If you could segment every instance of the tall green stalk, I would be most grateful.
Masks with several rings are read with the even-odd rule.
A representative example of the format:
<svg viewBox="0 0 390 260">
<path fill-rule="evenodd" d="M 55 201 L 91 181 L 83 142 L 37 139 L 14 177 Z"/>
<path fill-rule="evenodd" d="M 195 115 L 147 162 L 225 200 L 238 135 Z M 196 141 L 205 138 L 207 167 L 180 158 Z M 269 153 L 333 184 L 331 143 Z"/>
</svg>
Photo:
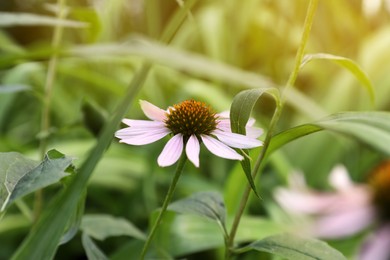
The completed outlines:
<svg viewBox="0 0 390 260">
<path fill-rule="evenodd" d="M 318 4 L 318 0 L 311 0 L 309 4 L 306 16 L 302 35 L 299 47 L 297 52 L 293 69 L 285 86 L 284 90 L 293 87 L 297 79 L 300 68 L 311 29 L 316 9 Z M 256 161 L 251 174 L 253 179 L 255 179 L 260 171 L 259 171 L 263 165 L 264 160 L 268 147 L 273 135 L 276 126 L 280 118 L 283 109 L 285 97 L 282 93 L 282 97 L 280 101 L 277 101 L 277 105 L 273 116 L 271 120 L 269 128 L 265 139 L 263 148 L 259 156 Z M 232 256 L 234 244 L 234 240 L 241 218 L 243 214 L 250 195 L 251 189 L 250 185 L 247 185 L 240 202 L 238 210 L 233 221 L 229 237 L 225 254 L 225 259 L 230 259 L 231 255 Z"/>
<path fill-rule="evenodd" d="M 49 136 L 50 128 L 50 119 L 51 103 L 54 83 L 56 75 L 58 56 L 55 52 L 49 60 L 47 73 L 45 82 L 44 91 L 43 105 L 41 119 L 40 142 L 39 147 L 41 160 L 45 155 L 47 148 L 47 141 Z M 35 192 L 34 206 L 34 210 L 33 214 L 34 218 L 34 222 L 38 218 L 42 210 L 43 202 L 43 190 L 41 189 Z M 59 24 L 54 28 L 54 32 L 52 40 L 52 44 L 53 49 L 57 49 L 60 45 L 62 39 L 63 31 L 63 27 Z M 65 18 L 67 13 L 65 8 L 66 0 L 58 0 L 57 4 L 58 8 L 57 19 L 61 20 Z"/>
</svg>

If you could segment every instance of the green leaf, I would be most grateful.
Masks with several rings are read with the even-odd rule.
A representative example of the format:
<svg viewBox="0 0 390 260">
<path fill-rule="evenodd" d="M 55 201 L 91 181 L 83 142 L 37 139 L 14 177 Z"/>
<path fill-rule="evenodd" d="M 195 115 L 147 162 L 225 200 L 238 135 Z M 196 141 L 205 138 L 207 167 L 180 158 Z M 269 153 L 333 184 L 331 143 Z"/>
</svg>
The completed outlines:
<svg viewBox="0 0 390 260">
<path fill-rule="evenodd" d="M 78 28 L 84 28 L 88 26 L 87 23 L 69 20 L 62 19 L 58 19 L 54 17 L 48 16 L 39 15 L 28 13 L 20 13 L 4 12 L 0 12 L 0 27 L 24 26 L 35 26 L 39 25 L 46 26 L 58 26 Z"/>
<path fill-rule="evenodd" d="M 277 149 L 290 142 L 298 138 L 323 130 L 329 130 L 344 134 L 355 138 L 388 155 L 390 155 L 390 146 L 388 145 L 390 142 L 390 112 L 345 112 L 331 115 L 319 121 L 308 124 L 301 125 L 287 130 L 277 134 L 272 138 L 267 152 L 267 156 Z"/>
<path fill-rule="evenodd" d="M 168 209 L 177 212 L 184 214 L 192 214 L 197 215 L 211 219 L 216 221 L 223 226 L 225 226 L 226 211 L 224 202 L 222 197 L 220 193 L 216 192 L 199 192 L 194 194 L 187 198 L 174 202 L 168 206 Z"/>
<path fill-rule="evenodd" d="M 301 68 L 311 61 L 320 59 L 325 60 L 329 60 L 334 62 L 348 70 L 352 73 L 361 84 L 365 87 L 368 92 L 370 96 L 371 102 L 374 103 L 375 99 L 375 92 L 370 80 L 367 75 L 353 60 L 343 57 L 330 54 L 322 53 L 318 53 L 314 54 L 309 54 L 305 56 L 301 64 Z"/>
<path fill-rule="evenodd" d="M 109 215 L 99 214 L 88 214 L 83 217 L 80 229 L 86 234 L 94 238 L 99 240 L 103 240 L 108 237 L 117 236 L 121 236 L 123 235 L 136 238 L 141 240 L 145 240 L 146 238 L 145 234 L 130 222 L 125 219 L 121 218 L 117 218 Z"/>
<path fill-rule="evenodd" d="M 40 163 L 27 159 L 20 154 L 12 152 L 10 153 L 0 153 L 0 179 L 1 183 L 0 190 L 0 198 L 1 212 L 15 200 L 25 195 L 50 185 L 57 182 L 65 176 L 69 175 L 69 173 L 65 172 L 71 165 L 73 159 L 66 156 L 55 150 L 51 150 L 46 155 L 43 161 Z"/>
<path fill-rule="evenodd" d="M 273 254 L 292 260 L 316 260 L 314 259 L 323 260 L 346 260 L 346 258 L 338 251 L 331 247 L 326 243 L 322 241 L 314 239 L 305 238 L 289 234 L 285 233 L 287 234 L 282 234 L 268 237 L 262 240 L 256 241 L 245 247 L 243 251 L 247 251 L 251 249 L 263 252 L 267 252 Z"/>
<path fill-rule="evenodd" d="M 276 89 L 270 88 L 257 88 L 243 91 L 237 94 L 234 98 L 231 107 L 230 112 L 230 116 L 231 128 L 232 132 L 241 134 L 245 135 L 246 131 L 245 127 L 250 117 L 250 115 L 256 102 L 263 93 L 269 93 L 273 95 L 278 103 L 278 97 Z M 249 183 L 256 196 L 259 197 L 252 177 L 251 170 L 251 164 L 250 160 L 246 154 L 248 152 L 244 150 L 245 151 L 238 151 L 245 157 L 241 162 L 242 167 Z"/>
<path fill-rule="evenodd" d="M 68 220 L 76 209 L 80 196 L 85 189 L 94 170 L 113 139 L 114 133 L 117 129 L 122 119 L 132 105 L 134 99 L 143 85 L 151 67 L 150 63 L 144 63 L 142 67 L 135 73 L 127 90 L 114 113 L 110 119 L 104 126 L 95 147 L 91 151 L 89 155 L 80 168 L 78 173 L 72 180 L 67 188 L 55 198 L 53 202 L 43 213 L 41 217 L 36 224 L 31 230 L 12 257 L 13 260 L 36 259 L 45 260 L 54 258 L 60 240 Z M 184 3 L 185 8 L 181 8 L 177 11 L 182 19 L 175 20 L 175 24 L 167 27 L 177 29 L 188 15 L 187 2 Z M 168 34 L 165 34 L 167 38 L 170 38 Z"/>
<path fill-rule="evenodd" d="M 82 244 L 88 258 L 88 260 L 108 260 L 108 258 L 99 248 L 86 233 L 83 233 L 82 236 Z"/>
</svg>

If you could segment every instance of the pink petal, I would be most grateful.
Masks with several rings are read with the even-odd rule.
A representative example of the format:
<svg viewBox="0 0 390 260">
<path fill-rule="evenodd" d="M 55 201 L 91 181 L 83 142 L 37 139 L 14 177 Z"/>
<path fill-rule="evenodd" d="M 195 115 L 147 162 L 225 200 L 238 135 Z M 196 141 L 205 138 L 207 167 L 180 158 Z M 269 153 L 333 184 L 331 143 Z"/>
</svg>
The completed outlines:
<svg viewBox="0 0 390 260">
<path fill-rule="evenodd" d="M 259 137 L 264 133 L 263 129 L 255 127 L 248 127 L 247 125 L 246 130 L 246 136 L 248 136 L 248 137 L 257 139 Z"/>
<path fill-rule="evenodd" d="M 191 135 L 186 145 L 186 154 L 188 159 L 197 167 L 199 167 L 199 159 L 200 145 L 198 140 L 196 136 L 195 135 Z"/>
<path fill-rule="evenodd" d="M 161 129 L 153 131 L 146 132 L 148 133 L 142 132 L 144 133 L 134 134 L 134 132 L 129 132 L 127 136 L 126 133 L 121 132 L 115 136 L 121 139 L 120 141 L 121 143 L 125 143 L 131 145 L 143 145 L 155 142 L 156 141 L 161 139 L 170 133 L 171 132 L 167 129 Z"/>
<path fill-rule="evenodd" d="M 234 133 L 221 131 L 222 130 L 216 130 L 211 133 L 218 137 L 219 140 L 224 143 L 231 147 L 245 149 L 257 147 L 263 145 L 263 142 L 256 139 L 252 138 L 242 135 Z"/>
<path fill-rule="evenodd" d="M 182 153 L 183 147 L 183 135 L 179 134 L 177 134 L 168 141 L 158 158 L 158 165 L 162 167 L 170 166 L 171 165 L 175 163 L 180 157 Z"/>
<path fill-rule="evenodd" d="M 321 194 L 312 192 L 295 190 L 283 188 L 277 188 L 274 194 L 276 200 L 286 211 L 297 214 L 317 214 L 321 213 L 331 206 L 337 199 L 337 197 L 331 194 Z"/>
<path fill-rule="evenodd" d="M 122 120 L 123 123 L 129 126 L 134 127 L 165 127 L 165 125 L 163 122 L 155 121 L 144 120 L 140 120 L 126 119 L 126 118 Z"/>
<path fill-rule="evenodd" d="M 361 251 L 359 257 L 360 260 L 381 260 L 390 259 L 390 225 L 385 225 L 377 230 L 377 232 L 365 242 Z"/>
<path fill-rule="evenodd" d="M 226 145 L 216 139 L 206 135 L 201 135 L 202 140 L 207 149 L 212 153 L 220 157 L 228 159 L 237 160 L 243 160 L 243 156 L 242 156 L 232 149 Z"/>
<path fill-rule="evenodd" d="M 314 232 L 318 237 L 331 239 L 340 238 L 348 236 L 355 234 L 360 231 L 372 224 L 375 218 L 375 213 L 372 207 L 366 206 L 368 207 L 364 207 L 352 209 L 346 209 L 319 218 L 315 226 Z"/>
<path fill-rule="evenodd" d="M 221 118 L 225 118 L 229 119 L 230 117 L 230 111 L 228 110 L 221 112 L 217 114 L 216 113 L 217 117 Z"/>
<path fill-rule="evenodd" d="M 166 111 L 146 101 L 142 100 L 140 100 L 140 102 L 141 108 L 146 116 L 150 119 L 157 121 L 163 122 L 166 118 Z"/>
<path fill-rule="evenodd" d="M 349 190 L 350 188 L 354 186 L 354 184 L 350 178 L 347 169 L 342 165 L 336 165 L 332 170 L 329 176 L 329 182 L 333 188 L 334 187 L 337 190 L 341 191 L 344 190 Z"/>
</svg>

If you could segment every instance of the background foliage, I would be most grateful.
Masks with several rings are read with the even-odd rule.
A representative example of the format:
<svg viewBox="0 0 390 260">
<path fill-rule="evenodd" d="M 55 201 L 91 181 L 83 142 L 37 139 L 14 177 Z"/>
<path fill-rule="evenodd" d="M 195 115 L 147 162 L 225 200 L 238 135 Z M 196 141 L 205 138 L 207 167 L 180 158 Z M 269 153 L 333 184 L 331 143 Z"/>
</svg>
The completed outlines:
<svg viewBox="0 0 390 260">
<path fill-rule="evenodd" d="M 42 139 L 47 141 L 47 151 L 53 148 L 72 158 L 76 169 L 82 165 L 95 143 L 103 125 L 114 112 L 132 78 L 145 59 L 154 63 L 136 99 L 144 99 L 163 108 L 189 98 L 205 101 L 218 111 L 229 110 L 234 95 L 248 88 L 284 85 L 291 71 L 299 43 L 308 0 L 289 1 L 251 0 L 240 1 L 200 0 L 192 7 L 181 27 L 177 30 L 167 46 L 159 39 L 174 15 L 184 4 L 180 1 L 139 0 L 86 1 L 66 0 L 68 23 L 58 24 L 54 18 L 59 10 L 54 2 L 35 0 L 15 1 L 0 2 L 0 11 L 10 14 L 27 13 L 34 16 L 9 17 L 0 12 L 0 152 L 18 152 L 35 161 L 42 160 Z M 389 15 L 383 6 L 370 16 L 363 8 L 360 0 L 346 1 L 328 0 L 319 2 L 306 53 L 329 53 L 354 60 L 370 78 L 376 97 L 373 104 L 368 91 L 349 71 L 326 60 L 313 60 L 301 70 L 293 91 L 286 92 L 286 105 L 276 132 L 301 124 L 320 120 L 329 114 L 345 111 L 388 111 L 390 107 L 389 96 L 390 36 Z M 157 167 L 156 159 L 165 142 L 159 142 L 143 147 L 132 147 L 119 144 L 114 140 L 94 171 L 89 181 L 81 230 L 72 240 L 60 246 L 55 259 L 84 259 L 86 254 L 82 245 L 96 243 L 105 255 L 113 259 L 124 259 L 139 249 L 152 213 L 160 206 L 174 170 Z M 364 181 L 366 173 L 387 155 L 383 152 L 344 136 L 322 131 L 291 143 L 271 155 L 260 180 L 255 183 L 262 200 L 253 197 L 243 218 L 236 240 L 245 243 L 288 230 L 286 217 L 272 200 L 272 187 L 285 184 L 287 175 L 297 168 L 304 171 L 310 184 L 321 189 L 327 189 L 326 182 L 327 174 L 337 162 L 347 166 L 356 181 Z M 212 156 L 202 150 L 200 171 L 188 163 L 180 181 L 175 196 L 175 200 L 203 191 L 218 191 L 223 194 L 229 221 L 236 210 L 239 198 L 238 194 L 248 182 L 239 164 Z M 193 259 L 204 257 L 215 259 L 223 256 L 223 239 L 215 223 L 195 216 L 170 213 L 157 238 L 165 242 L 164 247 L 172 256 L 183 256 Z M 36 194 L 31 194 L 23 198 L 23 202 L 10 205 L 0 222 L 0 259 L 9 259 L 17 249 L 36 220 L 33 211 Z M 42 128 L 42 112 L 47 96 L 45 89 L 49 60 L 58 54 L 50 108 L 50 128 Z M 267 130 L 276 102 L 265 94 L 257 102 L 252 113 L 258 124 Z M 347 256 L 352 256 L 359 241 L 359 237 L 346 241 L 332 241 L 333 245 Z M 118 233 L 96 235 L 91 229 L 97 223 L 113 223 L 122 227 Z M 64 183 L 51 185 L 42 191 L 44 209 L 55 195 L 67 185 L 65 177 Z M 272 259 L 272 255 L 256 252 L 241 254 L 242 259 Z M 128 112 L 128 118 L 144 118 L 137 102 L 133 102 Z M 64 26 L 58 49 L 53 45 L 53 33 L 58 26 Z M 42 20 L 40 16 L 52 17 L 52 20 Z M 259 149 L 252 152 L 252 157 L 259 153 Z M 104 230 L 118 230 L 112 227 Z"/>
</svg>

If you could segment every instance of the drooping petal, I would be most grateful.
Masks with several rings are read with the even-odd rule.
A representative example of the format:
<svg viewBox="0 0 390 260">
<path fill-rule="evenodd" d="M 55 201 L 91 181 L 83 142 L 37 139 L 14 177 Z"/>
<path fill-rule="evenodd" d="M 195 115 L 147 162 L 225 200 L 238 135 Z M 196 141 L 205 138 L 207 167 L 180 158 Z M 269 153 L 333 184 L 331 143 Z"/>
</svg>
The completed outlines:
<svg viewBox="0 0 390 260">
<path fill-rule="evenodd" d="M 313 230 L 315 235 L 322 238 L 333 239 L 346 237 L 357 233 L 372 224 L 375 218 L 375 212 L 373 208 L 369 206 L 364 207 L 351 209 L 346 209 L 342 211 L 336 211 L 331 214 L 320 217 L 317 221 L 315 225 L 315 229 Z"/>
<path fill-rule="evenodd" d="M 142 109 L 144 113 L 149 119 L 162 122 L 166 119 L 166 111 L 146 101 L 142 100 L 140 100 L 141 109 Z"/>
<path fill-rule="evenodd" d="M 216 130 L 211 133 L 218 137 L 219 140 L 224 143 L 231 147 L 243 149 L 247 149 L 262 146 L 263 142 L 259 140 L 242 135 L 234 133 L 221 131 L 222 130 Z"/>
<path fill-rule="evenodd" d="M 186 147 L 186 154 L 188 159 L 197 167 L 199 167 L 199 161 L 200 145 L 198 140 L 196 136 L 195 135 L 191 135 L 191 136 L 187 142 Z"/>
<path fill-rule="evenodd" d="M 179 134 L 177 134 L 168 141 L 158 158 L 158 165 L 162 167 L 170 166 L 171 165 L 175 163 L 180 157 L 182 153 L 183 147 L 183 135 Z"/>
<path fill-rule="evenodd" d="M 386 225 L 384 226 L 379 228 L 372 237 L 371 237 L 364 243 L 361 251 L 359 256 L 359 260 L 368 260 L 379 259 L 377 260 L 384 259 L 390 259 L 390 247 L 389 249 L 390 241 L 390 225 Z"/>
<path fill-rule="evenodd" d="M 164 129 L 150 130 L 147 132 L 141 130 L 139 131 L 135 130 L 130 128 L 131 129 L 123 129 L 117 132 L 115 136 L 121 139 L 120 141 L 121 143 L 125 143 L 131 145 L 142 145 L 149 144 L 161 139 L 170 133 L 169 129 Z"/>
<path fill-rule="evenodd" d="M 202 140 L 207 149 L 212 153 L 220 157 L 228 159 L 237 160 L 243 160 L 243 157 L 231 148 L 214 138 L 206 135 L 201 135 Z"/>
</svg>

